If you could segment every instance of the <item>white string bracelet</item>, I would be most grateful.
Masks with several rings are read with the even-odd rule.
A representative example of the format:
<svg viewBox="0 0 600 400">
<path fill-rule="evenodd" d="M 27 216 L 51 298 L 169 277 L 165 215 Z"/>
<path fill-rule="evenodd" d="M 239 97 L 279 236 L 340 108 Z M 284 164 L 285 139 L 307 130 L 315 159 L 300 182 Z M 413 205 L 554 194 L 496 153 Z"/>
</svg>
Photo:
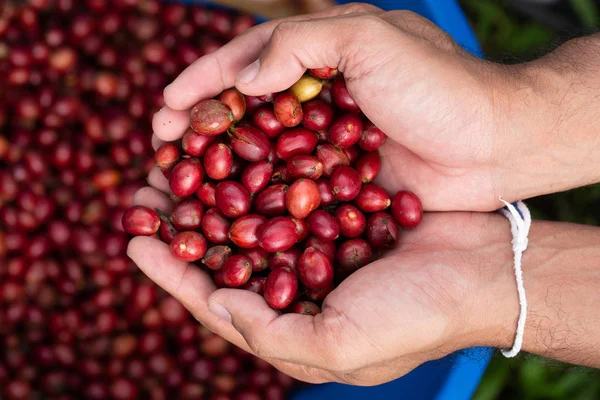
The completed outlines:
<svg viewBox="0 0 600 400">
<path fill-rule="evenodd" d="M 510 358 L 514 357 L 520 352 L 523 341 L 527 312 L 527 300 L 523 282 L 522 261 L 522 255 L 528 245 L 528 235 L 531 224 L 531 216 L 529 210 L 524 203 L 520 201 L 513 204 L 506 202 L 501 197 L 500 200 L 507 206 L 500 211 L 510 222 L 513 239 L 512 244 L 514 255 L 514 267 L 520 306 L 520 312 L 517 325 L 515 340 L 512 348 L 507 350 L 500 350 L 505 357 Z"/>
</svg>

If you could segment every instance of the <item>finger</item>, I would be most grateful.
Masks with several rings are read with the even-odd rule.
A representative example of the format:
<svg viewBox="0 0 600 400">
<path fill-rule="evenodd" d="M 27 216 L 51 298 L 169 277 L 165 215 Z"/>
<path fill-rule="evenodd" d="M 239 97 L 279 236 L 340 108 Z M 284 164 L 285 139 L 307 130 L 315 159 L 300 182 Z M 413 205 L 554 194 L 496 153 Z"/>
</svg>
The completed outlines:
<svg viewBox="0 0 600 400">
<path fill-rule="evenodd" d="M 375 37 L 385 37 L 387 31 L 396 30 L 393 26 L 372 14 L 349 14 L 325 18 L 296 21 L 285 21 L 276 26 L 268 43 L 258 60 L 239 73 L 235 83 L 236 87 L 246 94 L 255 95 L 267 92 L 277 92 L 287 89 L 303 75 L 307 68 L 335 67 L 345 74 L 346 79 L 352 79 L 363 71 L 374 68 L 368 64 L 373 57 L 368 56 L 369 47 L 365 48 L 364 43 L 361 39 L 362 31 L 367 30 Z"/>
<path fill-rule="evenodd" d="M 173 208 L 173 202 L 170 197 L 158 190 L 154 188 L 150 187 L 145 187 L 138 190 L 135 194 L 133 200 L 133 205 L 143 205 L 152 209 L 158 209 L 166 213 L 172 212 Z"/>
<path fill-rule="evenodd" d="M 150 172 L 148 176 L 147 180 L 150 185 L 156 189 L 161 191 L 166 194 L 170 194 L 171 193 L 168 180 L 164 175 L 162 171 L 157 167 L 153 167 Z"/>
<path fill-rule="evenodd" d="M 176 298 L 183 304 L 193 310 L 200 309 L 205 305 L 205 301 L 215 288 L 214 284 L 208 276 L 197 267 L 177 259 L 172 256 L 168 245 L 158 240 L 147 237 L 135 237 L 130 242 L 128 249 L 128 255 L 148 277 Z"/>
<path fill-rule="evenodd" d="M 190 115 L 189 111 L 177 111 L 166 106 L 154 114 L 152 121 L 152 128 L 155 135 L 160 139 L 164 141 L 173 141 L 178 139 L 183 136 L 190 123 Z"/>
<path fill-rule="evenodd" d="M 324 321 L 324 314 L 320 314 L 315 317 L 297 314 L 289 314 L 281 315 L 269 307 L 262 296 L 248 291 L 231 289 L 219 289 L 208 298 L 209 310 L 226 317 L 242 335 L 250 347 L 257 356 L 263 358 L 269 358 L 316 368 L 322 368 L 327 365 L 327 356 L 335 346 L 326 335 L 319 336 L 321 330 L 316 327 L 315 320 Z"/>
<path fill-rule="evenodd" d="M 228 88 L 233 86 L 235 75 L 258 56 L 267 39 L 266 33 L 262 25 L 260 29 L 252 28 L 214 52 L 198 59 L 188 67 L 169 85 L 164 90 L 164 101 L 172 110 L 186 110 L 190 108 L 200 100 L 213 97 Z"/>
<path fill-rule="evenodd" d="M 234 39 L 213 53 L 200 58 L 183 71 L 164 91 L 164 101 L 173 110 L 185 110 L 190 108 L 200 100 L 212 97 L 234 85 L 236 77 L 240 71 L 256 60 L 269 40 L 275 28 L 284 21 L 298 21 L 319 18 L 323 18 L 358 12 L 382 12 L 378 7 L 362 4 L 349 4 L 328 9 L 319 13 L 297 16 L 279 20 L 273 20 L 250 29 Z M 321 37 L 318 41 L 324 41 Z M 266 92 L 256 94 L 265 94 Z"/>
<path fill-rule="evenodd" d="M 158 138 L 159 137 L 155 135 L 157 134 L 153 134 L 151 139 L 151 143 L 154 150 L 156 150 L 162 145 L 166 142 Z"/>
<path fill-rule="evenodd" d="M 247 351 L 251 351 L 241 336 L 231 325 L 220 320 L 208 311 L 206 301 L 210 295 L 216 288 L 211 277 L 196 266 L 177 259 L 172 256 L 168 245 L 158 240 L 148 237 L 138 236 L 131 240 L 128 247 L 127 254 L 148 277 L 182 303 L 192 314 L 198 320 L 214 332 L 231 342 Z"/>
</svg>

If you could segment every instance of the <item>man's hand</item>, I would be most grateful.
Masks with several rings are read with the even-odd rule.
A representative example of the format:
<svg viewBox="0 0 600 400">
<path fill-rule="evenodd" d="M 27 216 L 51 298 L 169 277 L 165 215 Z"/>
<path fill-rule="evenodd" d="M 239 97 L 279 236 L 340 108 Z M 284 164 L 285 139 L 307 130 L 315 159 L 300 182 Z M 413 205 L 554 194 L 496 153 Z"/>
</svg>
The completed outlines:
<svg viewBox="0 0 600 400">
<path fill-rule="evenodd" d="M 149 277 L 181 301 L 202 324 L 237 345 L 268 361 L 281 370 L 299 379 L 310 382 L 336 381 L 359 385 L 372 385 L 389 381 L 406 373 L 426 361 L 439 358 L 455 350 L 470 346 L 480 338 L 473 334 L 494 320 L 485 315 L 473 315 L 477 302 L 484 302 L 478 286 L 481 269 L 490 271 L 490 282 L 512 282 L 510 235 L 508 222 L 502 216 L 493 214 L 450 213 L 446 214 L 427 214 L 420 228 L 402 233 L 400 245 L 382 259 L 362 268 L 347 279 L 326 298 L 321 311 L 316 317 L 294 314 L 282 315 L 271 309 L 260 295 L 237 289 L 216 289 L 210 277 L 196 266 L 177 260 L 171 256 L 168 245 L 151 238 L 137 237 L 130 242 L 128 254 Z M 166 207 L 169 200 L 165 195 L 150 187 L 138 193 L 134 202 L 151 206 Z M 516 304 L 516 292 L 510 294 L 505 304 Z M 513 318 L 518 308 L 509 311 Z"/>
<path fill-rule="evenodd" d="M 345 74 L 350 91 L 367 116 L 391 138 L 382 148 L 383 162 L 380 183 L 391 192 L 406 188 L 419 194 L 427 210 L 492 210 L 499 207 L 498 195 L 514 200 L 597 181 L 600 167 L 590 160 L 600 135 L 591 135 L 589 119 L 576 118 L 590 109 L 570 97 L 562 89 L 564 74 L 548 65 L 557 65 L 557 53 L 538 63 L 507 68 L 470 57 L 430 22 L 408 12 L 384 12 L 371 6 L 351 5 L 312 15 L 270 22 L 252 29 L 214 53 L 198 60 L 165 89 L 166 107 L 154 117 L 154 145 L 180 138 L 189 125 L 189 108 L 201 99 L 208 98 L 235 84 L 245 94 L 254 95 L 286 89 L 309 68 L 336 66 Z M 420 228 L 402 234 L 400 248 L 352 275 L 327 297 L 319 316 L 281 315 L 270 309 L 259 295 L 234 289 L 216 289 L 210 277 L 197 268 L 172 258 L 168 246 L 150 238 L 134 238 L 128 253 L 149 277 L 180 300 L 202 324 L 239 346 L 262 357 L 290 375 L 309 382 L 337 381 L 370 386 L 400 376 L 426 361 L 472 345 L 511 347 L 519 310 L 513 272 L 508 222 L 498 215 L 451 213 L 426 215 Z M 590 241 L 599 235 L 576 227 L 533 223 L 529 249 L 524 256 L 524 276 L 531 307 L 524 344 L 526 350 L 569 361 L 597 366 L 600 351 L 592 347 L 600 329 L 592 304 L 598 304 L 596 253 Z M 165 178 L 157 169 L 148 177 L 153 188 L 142 189 L 136 196 L 135 202 L 167 211 L 172 207 Z M 565 315 L 543 306 L 548 300 L 546 293 L 557 284 L 561 310 L 568 310 L 570 324 L 564 321 Z M 556 338 L 554 327 L 566 325 L 576 333 L 555 348 L 549 342 Z M 584 133 L 586 141 L 568 140 L 567 121 Z M 559 273 L 566 266 L 579 267 L 576 281 Z M 587 244 L 574 255 L 562 243 Z M 585 303 L 562 288 L 575 287 L 578 293 L 585 293 Z M 576 86 L 577 91 L 589 94 L 592 89 Z M 556 127 L 566 127 L 560 134 L 551 135 Z M 574 49 L 567 45 L 561 56 Z M 536 248 L 536 234 L 542 244 Z"/>
<path fill-rule="evenodd" d="M 418 229 L 403 232 L 398 247 L 383 258 L 364 267 L 349 277 L 325 299 L 321 313 L 314 317 L 295 314 L 281 315 L 268 307 L 261 295 L 237 289 L 216 289 L 211 277 L 197 267 L 173 258 L 168 245 L 147 237 L 136 237 L 129 243 L 128 254 L 150 278 L 174 296 L 205 326 L 240 347 L 266 360 L 282 371 L 301 380 L 314 383 L 332 381 L 361 385 L 375 385 L 401 376 L 427 361 L 440 358 L 456 350 L 473 346 L 511 347 L 514 339 L 519 309 L 514 273 L 509 222 L 500 214 L 460 213 L 427 213 Z M 534 222 L 531 229 L 528 248 L 523 257 L 524 279 L 529 305 L 523 350 L 572 363 L 600 367 L 600 350 L 595 342 L 600 332 L 600 321 L 597 317 L 597 306 L 600 302 L 599 285 L 600 229 L 560 223 Z M 134 203 L 166 209 L 170 207 L 170 197 L 153 188 L 146 188 L 137 193 Z"/>
<path fill-rule="evenodd" d="M 155 116 L 153 125 L 156 136 L 164 141 L 180 138 L 189 124 L 189 110 L 197 101 L 213 96 L 234 85 L 245 94 L 257 95 L 284 90 L 289 87 L 309 68 L 332 66 L 343 72 L 351 93 L 366 115 L 391 138 L 381 149 L 383 157 L 388 159 L 381 173 L 383 186 L 408 189 L 420 195 L 426 210 L 441 211 L 453 210 L 488 211 L 498 207 L 498 195 L 512 201 L 592 183 L 600 179 L 600 163 L 594 155 L 600 146 L 600 136 L 591 120 L 596 116 L 591 110 L 599 102 L 593 73 L 585 68 L 598 40 L 589 39 L 588 50 L 573 42 L 535 63 L 512 66 L 504 66 L 478 59 L 467 54 L 447 35 L 426 19 L 406 11 L 385 12 L 370 5 L 353 4 L 330 9 L 321 13 L 268 22 L 250 30 L 212 54 L 201 58 L 184 71 L 164 92 L 166 107 Z M 576 54 L 581 58 L 577 77 L 564 64 Z"/>
</svg>

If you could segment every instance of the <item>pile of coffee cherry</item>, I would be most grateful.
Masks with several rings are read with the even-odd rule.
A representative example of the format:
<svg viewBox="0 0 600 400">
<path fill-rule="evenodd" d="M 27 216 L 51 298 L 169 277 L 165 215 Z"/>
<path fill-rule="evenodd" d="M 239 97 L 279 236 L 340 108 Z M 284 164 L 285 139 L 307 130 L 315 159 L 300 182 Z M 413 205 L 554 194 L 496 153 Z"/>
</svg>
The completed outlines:
<svg viewBox="0 0 600 400">
<path fill-rule="evenodd" d="M 215 98 L 201 101 L 191 109 L 191 125 L 179 143 L 164 143 L 155 153 L 156 164 L 168 180 L 171 193 L 177 203 L 170 214 L 137 205 L 124 213 L 123 226 L 132 235 L 152 235 L 169 244 L 173 257 L 195 264 L 212 275 L 217 286 L 249 290 L 261 294 L 272 309 L 315 315 L 320 311 L 320 304 L 337 285 L 355 271 L 383 254 L 398 242 L 399 228 L 414 229 L 422 220 L 422 206 L 418 197 L 408 190 L 391 194 L 375 182 L 382 163 L 378 148 L 386 142 L 386 135 L 365 117 L 348 91 L 343 75 L 333 68 L 312 69 L 286 91 L 255 97 L 244 95 L 234 88 L 228 89 Z"/>
</svg>

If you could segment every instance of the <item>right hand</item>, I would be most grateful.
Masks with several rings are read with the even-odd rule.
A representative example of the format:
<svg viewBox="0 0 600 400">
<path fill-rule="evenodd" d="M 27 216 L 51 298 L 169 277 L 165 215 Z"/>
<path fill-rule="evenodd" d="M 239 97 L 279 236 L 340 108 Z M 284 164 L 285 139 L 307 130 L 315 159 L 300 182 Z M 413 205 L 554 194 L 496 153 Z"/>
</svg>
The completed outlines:
<svg viewBox="0 0 600 400">
<path fill-rule="evenodd" d="M 213 96 L 234 85 L 246 95 L 258 95 L 285 90 L 301 77 L 307 68 L 336 67 L 344 74 L 350 92 L 368 118 L 391 138 L 380 150 L 384 160 L 379 183 L 392 192 L 405 188 L 418 194 L 426 210 L 435 211 L 466 210 L 487 211 L 501 207 L 498 197 L 513 201 L 580 185 L 578 178 L 593 170 L 581 158 L 581 149 L 565 146 L 561 135 L 550 136 L 560 118 L 532 84 L 539 76 L 531 78 L 526 72 L 528 65 L 505 66 L 485 61 L 469 55 L 445 33 L 428 20 L 407 11 L 385 12 L 371 5 L 355 4 L 333 8 L 318 14 L 268 22 L 249 30 L 217 51 L 198 60 L 186 69 L 164 92 L 166 107 L 154 117 L 153 130 L 161 140 L 174 140 L 182 136 L 189 123 L 189 110 L 196 102 Z M 569 168 L 560 168 L 570 161 Z"/>
</svg>

